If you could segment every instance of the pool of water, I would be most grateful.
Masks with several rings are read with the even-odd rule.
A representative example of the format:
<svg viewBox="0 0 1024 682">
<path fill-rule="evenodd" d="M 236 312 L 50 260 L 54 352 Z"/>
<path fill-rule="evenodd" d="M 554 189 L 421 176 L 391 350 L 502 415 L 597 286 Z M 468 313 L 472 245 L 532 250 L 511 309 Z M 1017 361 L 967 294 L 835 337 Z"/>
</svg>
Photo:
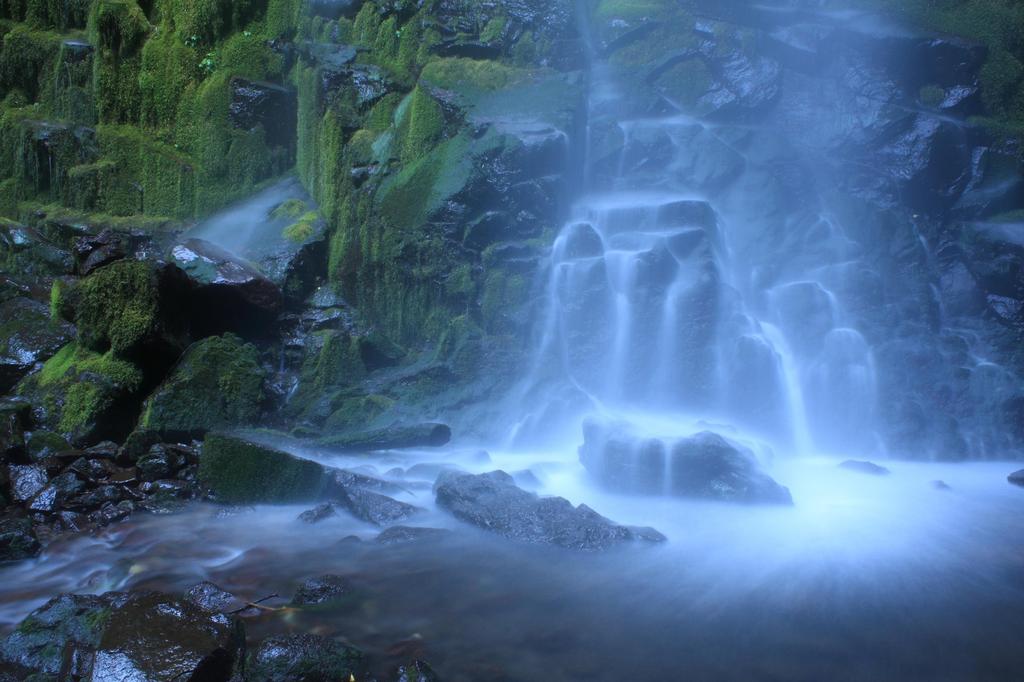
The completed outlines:
<svg viewBox="0 0 1024 682">
<path fill-rule="evenodd" d="M 997 680 L 1018 679 L 1024 663 L 1024 491 L 1005 482 L 1013 463 L 937 464 L 891 463 L 892 475 L 878 478 L 841 470 L 832 459 L 778 460 L 770 473 L 793 491 L 794 508 L 772 508 L 610 495 L 591 486 L 580 466 L 559 453 L 492 454 L 489 463 L 469 452 L 391 454 L 374 460 L 325 458 L 332 463 L 386 472 L 430 461 L 460 461 L 467 470 L 532 470 L 545 492 L 586 503 L 618 522 L 655 526 L 668 537 L 668 543 L 593 555 L 513 544 L 458 523 L 434 507 L 427 482 L 389 474 L 409 489 L 402 497 L 426 509 L 414 524 L 458 531 L 438 540 L 389 546 L 373 543 L 377 530 L 343 515 L 312 526 L 295 520 L 304 507 L 264 507 L 228 513 L 206 505 L 172 516 L 140 516 L 94 537 L 74 538 L 51 545 L 38 560 L 0 568 L 0 627 L 8 628 L 55 593 L 154 588 L 178 592 L 205 578 L 249 600 L 280 594 L 265 603 L 273 609 L 247 621 L 253 639 L 268 633 L 311 631 L 345 640 L 367 652 L 380 674 L 412 656 L 429 660 L 445 680 Z M 300 580 L 324 573 L 348 575 L 356 590 L 333 607 L 300 611 L 286 606 Z"/>
</svg>

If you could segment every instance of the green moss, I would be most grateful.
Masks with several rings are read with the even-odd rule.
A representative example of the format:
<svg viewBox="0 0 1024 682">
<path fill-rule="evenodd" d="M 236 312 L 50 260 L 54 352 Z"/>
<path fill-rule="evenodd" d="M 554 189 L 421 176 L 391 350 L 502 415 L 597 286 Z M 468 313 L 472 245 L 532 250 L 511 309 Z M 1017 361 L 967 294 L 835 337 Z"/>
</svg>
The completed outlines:
<svg viewBox="0 0 1024 682">
<path fill-rule="evenodd" d="M 939 107 L 945 98 L 945 90 L 940 86 L 929 85 L 921 88 L 918 97 L 919 101 L 925 106 L 930 107 Z"/>
<path fill-rule="evenodd" d="M 56 321 L 60 319 L 63 300 L 64 286 L 63 281 L 56 278 L 51 286 L 49 305 L 51 319 Z"/>
<path fill-rule="evenodd" d="M 116 357 L 110 352 L 104 354 L 94 353 L 74 343 L 65 347 L 44 364 L 40 372 L 25 379 L 17 388 L 17 393 L 32 401 L 33 405 L 42 410 L 45 415 L 41 427 L 62 433 L 75 443 L 89 443 L 93 433 L 119 428 L 111 422 L 121 420 L 120 411 L 125 407 L 125 401 L 140 390 L 143 380 L 142 372 L 132 364 Z"/>
<path fill-rule="evenodd" d="M 270 49 L 265 39 L 261 34 L 245 30 L 228 38 L 218 52 L 217 61 L 219 70 L 238 76 L 256 80 L 278 80 L 283 76 L 284 57 Z"/>
<path fill-rule="evenodd" d="M 136 351 L 145 341 L 158 333 L 160 324 L 158 313 L 160 303 L 158 287 L 152 267 L 146 263 L 134 261 L 119 261 L 101 268 L 82 281 L 75 291 L 75 319 L 80 341 L 85 347 L 100 351 L 112 350 L 119 355 Z"/>
<path fill-rule="evenodd" d="M 17 25 L 3 36 L 3 46 L 0 52 L 0 89 L 6 94 L 15 89 L 24 95 L 30 103 L 37 101 L 41 95 L 50 93 L 45 84 L 52 82 L 54 69 L 60 50 L 61 41 L 58 35 L 50 32 L 34 30 L 27 25 Z"/>
<path fill-rule="evenodd" d="M 897 15 L 901 18 L 930 30 L 962 36 L 984 44 L 988 50 L 988 57 L 980 72 L 983 101 L 990 115 L 981 121 L 992 125 L 1000 134 L 1015 135 L 1024 134 L 1024 39 L 1024 4 L 1006 0 L 862 0 L 863 5 Z"/>
<path fill-rule="evenodd" d="M 486 25 L 480 34 L 480 40 L 485 43 L 490 43 L 498 41 L 502 38 L 507 24 L 507 19 L 503 14 L 492 18 Z"/>
<path fill-rule="evenodd" d="M 182 438 L 194 438 L 213 428 L 251 425 L 258 419 L 263 398 L 262 388 L 265 377 L 256 348 L 229 334 L 222 337 L 212 337 L 198 342 L 189 348 L 167 379 L 145 403 L 138 428 L 158 432 L 165 437 Z"/>
<path fill-rule="evenodd" d="M 410 95 L 410 101 L 406 109 L 406 117 L 399 129 L 401 140 L 401 155 L 403 163 L 409 163 L 420 158 L 433 149 L 442 137 L 444 129 L 444 115 L 439 103 L 422 88 L 416 87 Z"/>
<path fill-rule="evenodd" d="M 379 395 L 368 395 L 364 396 L 349 397 L 342 399 L 337 407 L 324 424 L 324 431 L 348 431 L 356 429 L 364 429 L 384 425 L 377 422 L 380 417 L 385 414 L 395 405 L 395 401 L 387 396 Z"/>
<path fill-rule="evenodd" d="M 151 28 L 142 10 L 134 0 L 95 0 L 89 18 L 89 36 L 98 53 L 94 59 L 94 86 L 99 120 L 103 122 L 129 123 L 138 121 L 141 107 L 139 81 L 142 45 Z"/>
<path fill-rule="evenodd" d="M 182 43 L 175 34 L 169 31 L 158 31 L 143 47 L 139 82 L 141 102 L 141 121 L 144 125 L 160 128 L 174 125 L 179 104 L 189 89 L 200 77 L 196 51 Z"/>
<path fill-rule="evenodd" d="M 271 217 L 275 219 L 290 219 L 295 220 L 307 213 L 308 207 L 305 201 L 297 198 L 285 200 L 271 212 Z"/>
<path fill-rule="evenodd" d="M 472 89 L 488 91 L 506 87 L 523 78 L 525 74 L 520 70 L 497 61 L 454 57 L 433 60 L 425 65 L 421 74 L 421 80 L 435 86 L 447 89 L 460 90 Z"/>
<path fill-rule="evenodd" d="M 199 480 L 215 494 L 219 502 L 230 504 L 286 504 L 312 501 L 322 497 L 327 484 L 327 476 L 323 467 L 319 464 L 240 439 L 220 434 L 210 434 L 205 439 L 199 465 Z"/>
<path fill-rule="evenodd" d="M 298 243 L 302 243 L 308 240 L 314 236 L 316 224 L 319 220 L 318 214 L 311 211 L 302 216 L 299 220 L 284 229 L 281 235 L 287 240 Z"/>
</svg>

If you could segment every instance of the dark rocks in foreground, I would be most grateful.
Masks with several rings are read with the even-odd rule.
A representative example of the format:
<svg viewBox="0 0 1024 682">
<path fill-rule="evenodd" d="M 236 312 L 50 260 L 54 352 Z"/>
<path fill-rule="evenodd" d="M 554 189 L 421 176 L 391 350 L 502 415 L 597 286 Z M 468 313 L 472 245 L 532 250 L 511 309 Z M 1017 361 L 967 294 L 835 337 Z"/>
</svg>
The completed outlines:
<svg viewBox="0 0 1024 682">
<path fill-rule="evenodd" d="M 876 476 L 882 476 L 890 474 L 890 470 L 886 468 L 868 461 L 854 460 L 846 460 L 839 464 L 840 468 L 851 471 Z"/>
<path fill-rule="evenodd" d="M 584 442 L 580 449 L 580 459 L 589 472 L 608 489 L 626 493 L 663 494 L 746 503 L 792 504 L 792 498 L 787 488 L 783 487 L 762 471 L 753 453 L 748 449 L 708 431 L 681 438 L 660 438 L 640 436 L 624 423 L 608 423 L 589 418 L 584 424 Z"/>
<path fill-rule="evenodd" d="M 286 636 L 270 637 L 262 641 L 248 659 L 246 679 L 250 682 L 307 682 L 362 679 L 365 664 L 362 653 L 337 641 L 312 634 L 298 634 Z"/>
<path fill-rule="evenodd" d="M 1017 486 L 1024 487 L 1024 469 L 1011 473 L 1007 478 L 1008 482 L 1012 484 Z"/>
<path fill-rule="evenodd" d="M 33 613 L 0 644 L 0 668 L 26 679 L 33 674 L 65 679 L 121 680 L 126 679 L 160 682 L 192 679 L 225 682 L 231 677 L 242 651 L 244 636 L 228 616 L 204 610 L 192 603 L 157 592 L 142 591 L 130 593 L 108 593 L 100 596 L 60 595 Z"/>
<path fill-rule="evenodd" d="M 661 542 L 666 538 L 652 529 L 636 529 L 616 524 L 585 505 L 574 507 L 568 500 L 558 497 L 541 497 L 516 486 L 513 478 L 502 470 L 478 475 L 455 472 L 443 472 L 438 478 L 435 489 L 438 505 L 452 513 L 456 518 L 509 539 L 531 544 L 544 544 L 585 551 L 598 551 L 637 541 Z"/>
</svg>

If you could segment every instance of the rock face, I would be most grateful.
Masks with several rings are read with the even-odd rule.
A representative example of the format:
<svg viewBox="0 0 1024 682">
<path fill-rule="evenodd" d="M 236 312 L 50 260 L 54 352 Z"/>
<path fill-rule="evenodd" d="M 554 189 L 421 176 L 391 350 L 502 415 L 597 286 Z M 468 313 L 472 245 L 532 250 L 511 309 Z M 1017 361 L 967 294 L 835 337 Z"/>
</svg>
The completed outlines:
<svg viewBox="0 0 1024 682">
<path fill-rule="evenodd" d="M 294 154 L 297 105 L 295 91 L 276 84 L 235 77 L 230 81 L 231 101 L 229 108 L 229 118 L 235 128 L 252 131 L 258 127 L 262 128 L 271 147 L 284 147 Z"/>
<path fill-rule="evenodd" d="M 580 459 L 589 472 L 606 487 L 617 492 L 674 495 L 746 503 L 793 504 L 790 493 L 761 470 L 753 453 L 712 432 L 701 432 L 692 436 L 673 439 L 637 436 L 625 423 L 605 423 L 590 418 L 584 424 L 584 443 L 580 449 Z"/>
<path fill-rule="evenodd" d="M 563 498 L 543 498 L 517 487 L 511 476 L 501 471 L 478 475 L 455 472 L 442 472 L 435 485 L 437 504 L 461 520 L 512 540 L 533 544 L 545 544 L 583 551 L 598 551 L 641 540 L 650 541 L 665 540 L 656 531 L 635 529 L 615 524 L 583 504 L 576 507 Z"/>
</svg>

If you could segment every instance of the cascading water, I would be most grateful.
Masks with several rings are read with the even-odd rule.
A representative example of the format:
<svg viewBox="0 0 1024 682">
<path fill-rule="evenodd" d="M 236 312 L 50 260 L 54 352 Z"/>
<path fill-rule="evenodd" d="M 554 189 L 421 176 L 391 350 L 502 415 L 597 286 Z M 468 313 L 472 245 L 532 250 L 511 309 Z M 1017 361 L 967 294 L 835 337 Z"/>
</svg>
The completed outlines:
<svg viewBox="0 0 1024 682">
<path fill-rule="evenodd" d="M 797 215 L 788 222 L 807 233 L 806 242 L 760 254 L 761 240 L 775 228 L 776 216 L 763 214 L 757 201 L 746 198 L 747 184 L 759 182 L 765 169 L 734 143 L 739 126 L 718 125 L 671 106 L 662 117 L 638 116 L 607 67 L 596 63 L 592 72 L 588 145 L 597 146 L 595 129 L 619 146 L 614 158 L 601 160 L 593 149 L 588 150 L 587 188 L 554 243 L 546 269 L 543 321 L 525 394 L 533 406 L 540 395 L 556 395 L 517 426 L 517 436 L 536 442 L 538 432 L 557 424 L 563 433 L 592 411 L 617 419 L 628 413 L 657 414 L 676 424 L 677 435 L 689 435 L 709 424 L 784 452 L 806 455 L 834 452 L 874 453 L 879 446 L 875 428 L 876 379 L 873 349 L 844 312 L 842 299 L 829 286 L 852 262 L 842 226 L 822 210 L 818 216 Z M 708 164 L 709 149 L 734 160 L 738 175 L 723 186 Z"/>
</svg>

